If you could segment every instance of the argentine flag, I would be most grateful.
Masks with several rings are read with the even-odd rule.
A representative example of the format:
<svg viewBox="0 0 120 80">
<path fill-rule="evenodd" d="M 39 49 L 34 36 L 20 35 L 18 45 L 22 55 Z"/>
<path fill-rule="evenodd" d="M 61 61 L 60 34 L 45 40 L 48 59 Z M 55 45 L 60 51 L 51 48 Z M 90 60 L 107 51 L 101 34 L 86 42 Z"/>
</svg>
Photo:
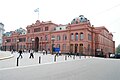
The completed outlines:
<svg viewBox="0 0 120 80">
<path fill-rule="evenodd" d="M 39 12 L 39 8 L 38 8 L 33 11 L 35 12 Z"/>
</svg>

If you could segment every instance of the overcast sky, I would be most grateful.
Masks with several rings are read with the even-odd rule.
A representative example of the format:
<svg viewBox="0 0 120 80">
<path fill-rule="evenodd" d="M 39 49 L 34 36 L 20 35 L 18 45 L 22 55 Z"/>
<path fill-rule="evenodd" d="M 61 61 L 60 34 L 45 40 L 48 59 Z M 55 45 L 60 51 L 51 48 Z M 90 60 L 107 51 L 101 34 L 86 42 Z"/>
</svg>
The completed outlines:
<svg viewBox="0 0 120 80">
<path fill-rule="evenodd" d="M 60 24 L 66 24 L 71 22 L 73 18 L 80 16 L 78 15 L 83 15 L 90 20 L 91 24 L 95 26 L 95 27 L 104 26 L 111 32 L 113 32 L 114 37 L 112 38 L 116 41 L 116 45 L 117 47 L 119 43 L 120 45 L 120 33 L 119 29 L 120 25 L 120 1 L 118 0 L 0 0 L 0 22 L 2 22 L 5 26 L 5 32 L 9 31 L 13 31 L 21 27 L 25 29 L 27 25 L 29 25 L 33 23 L 38 19 L 37 17 L 37 13 L 36 13 L 33 11 L 37 8 L 39 8 L 39 12 L 40 12 L 39 16 L 39 20 L 42 21 L 50 21 L 50 20 L 55 23 Z"/>
</svg>

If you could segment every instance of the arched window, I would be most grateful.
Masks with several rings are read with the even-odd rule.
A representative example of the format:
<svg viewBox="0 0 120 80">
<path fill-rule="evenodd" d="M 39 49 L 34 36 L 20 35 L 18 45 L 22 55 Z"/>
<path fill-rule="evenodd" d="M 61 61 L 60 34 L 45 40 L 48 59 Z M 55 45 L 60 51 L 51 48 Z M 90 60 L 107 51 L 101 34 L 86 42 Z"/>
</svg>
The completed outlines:
<svg viewBox="0 0 120 80">
<path fill-rule="evenodd" d="M 60 35 L 57 36 L 57 41 L 61 40 L 60 39 Z"/>
<path fill-rule="evenodd" d="M 79 45 L 83 47 L 83 44 L 81 44 Z"/>
<path fill-rule="evenodd" d="M 84 38 L 84 36 L 82 32 L 80 34 L 80 40 L 83 40 Z"/>
<path fill-rule="evenodd" d="M 72 32 L 71 35 L 71 40 L 74 40 L 74 36 Z"/>
<path fill-rule="evenodd" d="M 63 40 L 67 40 L 67 35 L 64 34 L 63 36 Z"/>
<path fill-rule="evenodd" d="M 78 33 L 76 33 L 75 36 L 75 40 L 78 41 Z"/>
</svg>

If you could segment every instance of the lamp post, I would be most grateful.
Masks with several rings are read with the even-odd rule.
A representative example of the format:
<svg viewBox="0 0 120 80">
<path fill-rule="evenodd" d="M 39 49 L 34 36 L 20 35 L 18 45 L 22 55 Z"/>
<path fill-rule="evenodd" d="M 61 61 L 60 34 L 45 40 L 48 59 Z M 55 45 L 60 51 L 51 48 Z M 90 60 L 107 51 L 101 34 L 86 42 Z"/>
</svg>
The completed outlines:
<svg viewBox="0 0 120 80">
<path fill-rule="evenodd" d="M 18 46 L 19 40 L 18 38 L 17 43 L 17 50 L 18 52 L 19 44 Z"/>
<path fill-rule="evenodd" d="M 35 39 L 33 37 L 32 39 L 32 50 L 34 50 L 34 43 Z"/>
<path fill-rule="evenodd" d="M 52 55 L 53 53 L 53 49 L 54 45 L 55 37 L 53 37 L 51 38 L 52 42 Z"/>
<path fill-rule="evenodd" d="M 6 50 L 6 45 L 7 41 L 5 39 L 5 52 Z"/>
</svg>

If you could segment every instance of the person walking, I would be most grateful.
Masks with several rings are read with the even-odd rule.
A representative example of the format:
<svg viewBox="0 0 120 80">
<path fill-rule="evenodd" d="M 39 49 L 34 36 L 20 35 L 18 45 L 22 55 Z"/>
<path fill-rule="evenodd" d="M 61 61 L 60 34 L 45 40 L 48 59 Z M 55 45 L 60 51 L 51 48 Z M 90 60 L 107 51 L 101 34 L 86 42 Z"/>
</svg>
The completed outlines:
<svg viewBox="0 0 120 80">
<path fill-rule="evenodd" d="M 22 50 L 20 49 L 18 53 L 19 53 L 18 59 L 19 57 L 23 58 L 22 54 Z"/>
<path fill-rule="evenodd" d="M 29 58 L 31 58 L 31 57 L 34 58 L 33 52 L 34 53 L 32 49 L 30 51 L 30 57 Z"/>
<path fill-rule="evenodd" d="M 13 54 L 14 50 L 13 52 L 13 48 L 11 51 L 11 54 Z"/>
<path fill-rule="evenodd" d="M 50 49 L 48 49 L 47 54 L 50 54 Z"/>
<path fill-rule="evenodd" d="M 43 48 L 43 56 L 46 52 Z"/>
</svg>

